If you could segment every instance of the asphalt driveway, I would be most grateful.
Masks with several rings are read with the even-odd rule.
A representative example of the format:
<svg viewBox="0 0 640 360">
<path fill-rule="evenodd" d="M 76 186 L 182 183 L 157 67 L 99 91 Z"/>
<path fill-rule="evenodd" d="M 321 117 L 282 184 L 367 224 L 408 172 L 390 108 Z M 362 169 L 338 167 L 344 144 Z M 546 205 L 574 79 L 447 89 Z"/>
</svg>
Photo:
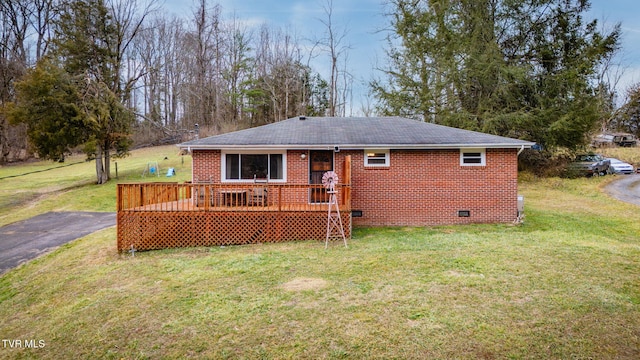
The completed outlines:
<svg viewBox="0 0 640 360">
<path fill-rule="evenodd" d="M 24 262 L 37 257 L 63 244 L 102 229 L 116 225 L 116 214 L 103 212 L 49 212 L 26 220 L 0 227 L 0 274 Z"/>
<path fill-rule="evenodd" d="M 605 188 L 605 191 L 611 196 L 619 200 L 640 206 L 640 174 L 633 174 L 631 175 L 619 175 L 617 179 L 608 184 Z"/>
</svg>

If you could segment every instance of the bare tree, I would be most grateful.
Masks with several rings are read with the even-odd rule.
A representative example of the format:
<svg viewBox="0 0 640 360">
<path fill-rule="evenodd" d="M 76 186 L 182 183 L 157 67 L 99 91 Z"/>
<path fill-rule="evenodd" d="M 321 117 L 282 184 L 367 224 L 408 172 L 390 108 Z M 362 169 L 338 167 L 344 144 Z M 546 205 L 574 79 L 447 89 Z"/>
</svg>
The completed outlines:
<svg viewBox="0 0 640 360">
<path fill-rule="evenodd" d="M 256 86 L 264 94 L 264 98 L 268 103 L 263 108 L 269 111 L 263 114 L 265 117 L 258 122 L 268 122 L 277 121 L 305 113 L 306 108 L 310 94 L 308 90 L 310 69 L 302 64 L 303 57 L 298 40 L 292 35 L 279 29 L 272 29 L 265 25 L 261 29 L 256 48 Z"/>
<path fill-rule="evenodd" d="M 28 58 L 26 38 L 29 34 L 29 18 L 32 12 L 30 2 L 25 0 L 0 1 L 0 11 L 2 18 L 2 26 L 8 42 L 3 42 L 0 46 L 7 48 L 7 52 L 10 53 L 13 59 L 26 66 Z"/>
<path fill-rule="evenodd" d="M 35 59 L 36 61 L 42 58 L 47 53 L 51 38 L 51 30 L 54 19 L 56 15 L 56 9 L 63 0 L 30 0 L 33 10 L 30 19 L 30 23 L 36 36 L 35 53 Z"/>
<path fill-rule="evenodd" d="M 598 67 L 596 79 L 597 83 L 597 98 L 600 104 L 600 131 L 605 132 L 610 130 L 611 125 L 616 126 L 620 117 L 624 112 L 632 93 L 632 87 L 626 90 L 627 99 L 619 99 L 619 95 L 616 90 L 618 87 L 626 69 L 624 65 L 623 54 L 618 51 L 605 55 Z M 616 29 L 605 25 L 600 29 L 604 33 L 610 32 Z M 619 100 L 624 100 L 627 104 L 618 104 Z M 606 20 L 601 22 L 606 25 Z"/>
<path fill-rule="evenodd" d="M 328 116 L 345 116 L 345 105 L 346 93 L 351 86 L 345 82 L 341 86 L 340 82 L 351 77 L 346 75 L 346 69 L 341 69 L 339 65 L 342 57 L 346 57 L 351 47 L 344 42 L 348 34 L 347 29 L 337 29 L 333 22 L 333 0 L 325 0 L 323 7 L 325 17 L 319 21 L 324 25 L 325 31 L 324 37 L 316 43 L 320 46 L 321 51 L 327 53 L 330 59 L 329 98 Z"/>
<path fill-rule="evenodd" d="M 186 56 L 182 50 L 181 46 L 184 35 L 183 20 L 175 17 L 168 19 L 158 16 L 147 25 L 136 42 L 136 53 L 140 63 L 145 70 L 141 79 L 141 91 L 136 89 L 136 94 L 141 94 L 142 100 L 135 100 L 135 104 L 142 106 L 142 115 L 153 127 L 164 127 L 174 131 L 178 125 L 178 114 L 180 90 L 183 80 L 184 59 Z"/>
<path fill-rule="evenodd" d="M 134 39 L 141 34 L 145 20 L 149 16 L 158 9 L 155 0 L 151 0 L 144 5 L 140 5 L 137 0 L 109 0 L 107 5 L 113 18 L 113 23 L 115 27 L 115 43 L 111 44 L 114 53 L 116 57 L 113 62 L 114 70 L 112 68 L 115 78 L 111 90 L 125 100 L 130 96 L 134 85 L 143 74 L 142 70 L 130 72 L 130 76 L 125 76 L 123 67 L 126 63 L 125 59 L 130 50 L 133 46 Z"/>
<path fill-rule="evenodd" d="M 193 19 L 195 29 L 185 37 L 185 50 L 189 57 L 186 70 L 190 83 L 186 86 L 187 90 L 184 94 L 186 122 L 192 125 L 197 123 L 212 127 L 215 132 L 220 131 L 220 112 L 221 108 L 220 81 L 222 66 L 220 55 L 224 50 L 220 27 L 221 15 L 221 9 L 219 5 L 210 7 L 206 0 L 199 0 L 198 7 L 194 10 Z"/>
<path fill-rule="evenodd" d="M 251 34 L 235 17 L 227 22 L 224 31 L 224 35 L 226 35 L 226 50 L 222 56 L 224 69 L 223 74 L 224 88 L 226 93 L 225 100 L 228 115 L 226 121 L 237 127 L 242 119 L 244 110 L 244 96 L 246 88 L 249 84 L 250 75 L 253 65 L 253 59 L 250 53 Z"/>
<path fill-rule="evenodd" d="M 165 39 L 166 43 L 162 48 L 162 62 L 164 65 L 164 89 L 163 93 L 165 114 L 166 118 L 165 125 L 174 128 L 179 127 L 179 117 L 181 116 L 184 106 L 180 104 L 180 98 L 182 94 L 182 89 L 185 82 L 185 67 L 187 54 L 184 50 L 183 41 L 185 34 L 184 24 L 182 20 L 177 18 L 173 18 L 168 27 L 161 35 Z"/>
</svg>

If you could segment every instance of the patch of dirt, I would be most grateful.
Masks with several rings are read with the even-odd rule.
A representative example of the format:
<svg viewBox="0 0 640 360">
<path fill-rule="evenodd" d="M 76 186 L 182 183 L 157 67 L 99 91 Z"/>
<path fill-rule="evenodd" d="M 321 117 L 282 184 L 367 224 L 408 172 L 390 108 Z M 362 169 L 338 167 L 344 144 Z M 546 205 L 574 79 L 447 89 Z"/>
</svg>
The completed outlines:
<svg viewBox="0 0 640 360">
<path fill-rule="evenodd" d="M 324 279 L 316 278 L 296 278 L 282 285 L 283 288 L 288 291 L 295 291 L 316 290 L 324 288 L 329 284 Z"/>
</svg>

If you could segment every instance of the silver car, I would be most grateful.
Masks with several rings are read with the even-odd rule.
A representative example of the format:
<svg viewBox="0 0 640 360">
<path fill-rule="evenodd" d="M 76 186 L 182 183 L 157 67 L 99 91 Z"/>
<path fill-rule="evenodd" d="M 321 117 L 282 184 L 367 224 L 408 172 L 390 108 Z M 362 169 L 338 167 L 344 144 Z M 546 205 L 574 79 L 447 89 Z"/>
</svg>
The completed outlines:
<svg viewBox="0 0 640 360">
<path fill-rule="evenodd" d="M 614 174 L 631 174 L 635 172 L 635 171 L 634 167 L 630 164 L 614 158 L 607 158 L 610 162 L 609 171 L 609 173 Z"/>
</svg>

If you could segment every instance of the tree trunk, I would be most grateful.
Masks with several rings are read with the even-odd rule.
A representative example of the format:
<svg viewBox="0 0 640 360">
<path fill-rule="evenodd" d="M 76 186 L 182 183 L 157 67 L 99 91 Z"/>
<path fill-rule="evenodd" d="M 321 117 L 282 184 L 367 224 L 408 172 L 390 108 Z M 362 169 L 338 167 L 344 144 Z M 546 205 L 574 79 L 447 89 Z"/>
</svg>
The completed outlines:
<svg viewBox="0 0 640 360">
<path fill-rule="evenodd" d="M 8 122 L 2 117 L 0 117 L 0 165 L 4 164 L 8 160 L 8 156 L 11 148 L 7 145 L 8 141 L 7 132 Z"/>
<path fill-rule="evenodd" d="M 96 170 L 97 184 L 102 184 L 106 183 L 108 179 L 108 175 L 105 171 L 103 163 L 103 151 L 102 144 L 97 143 L 96 148 Z"/>
<path fill-rule="evenodd" d="M 104 159 L 103 163 L 104 171 L 103 175 L 104 183 L 108 182 L 110 179 L 110 148 L 109 146 L 105 146 L 103 150 Z"/>
</svg>

